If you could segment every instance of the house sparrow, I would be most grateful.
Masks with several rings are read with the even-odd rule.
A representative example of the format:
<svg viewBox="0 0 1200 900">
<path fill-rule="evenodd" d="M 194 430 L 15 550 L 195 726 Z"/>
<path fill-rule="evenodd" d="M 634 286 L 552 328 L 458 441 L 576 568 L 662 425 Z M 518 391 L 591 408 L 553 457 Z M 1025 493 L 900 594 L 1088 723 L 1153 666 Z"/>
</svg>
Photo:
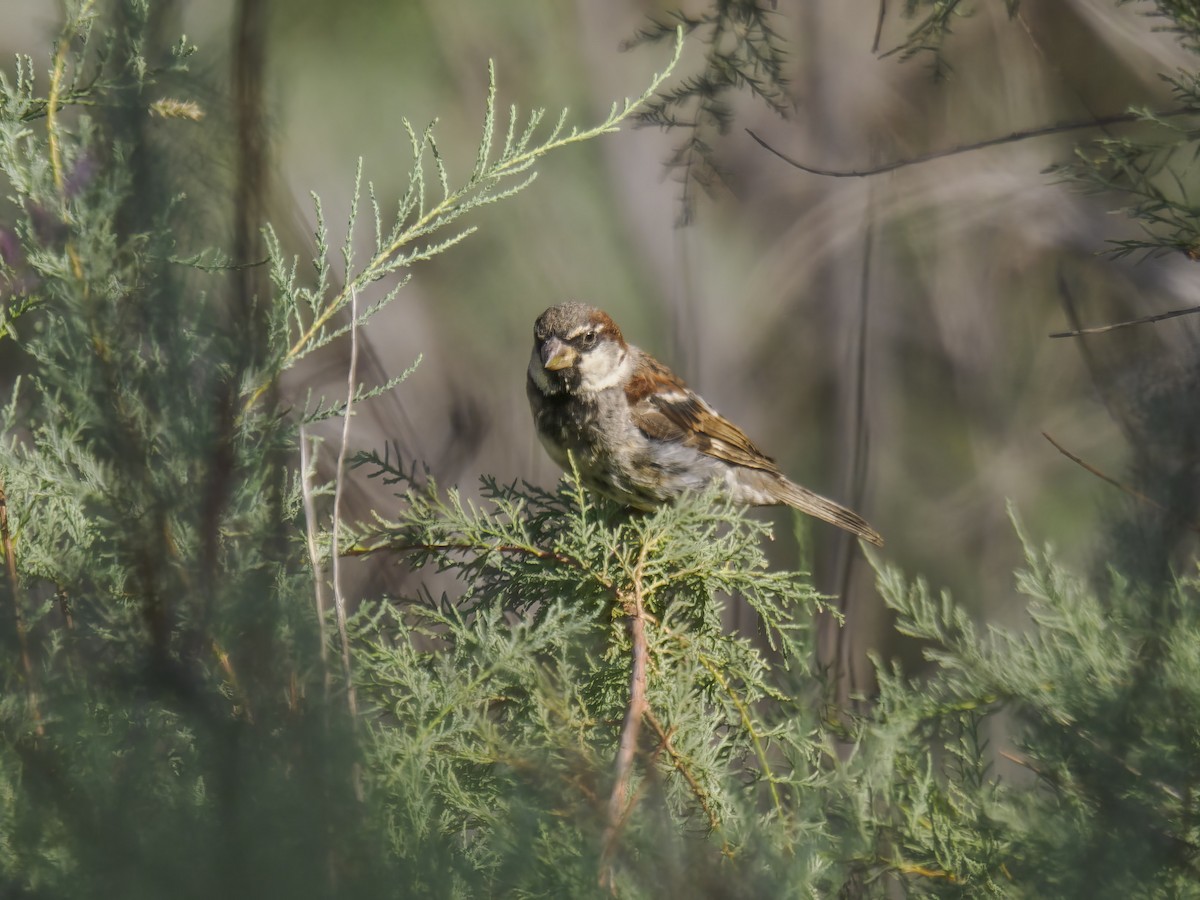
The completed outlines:
<svg viewBox="0 0 1200 900">
<path fill-rule="evenodd" d="M 625 341 L 616 323 L 603 311 L 575 301 L 550 307 L 537 319 L 527 377 L 527 391 L 538 436 L 554 462 L 569 470 L 569 451 L 587 488 L 644 511 L 717 480 L 733 501 L 751 505 L 786 504 L 882 546 L 882 537 L 857 514 L 787 479 L 741 430 L 721 416 L 659 361 Z"/>
</svg>

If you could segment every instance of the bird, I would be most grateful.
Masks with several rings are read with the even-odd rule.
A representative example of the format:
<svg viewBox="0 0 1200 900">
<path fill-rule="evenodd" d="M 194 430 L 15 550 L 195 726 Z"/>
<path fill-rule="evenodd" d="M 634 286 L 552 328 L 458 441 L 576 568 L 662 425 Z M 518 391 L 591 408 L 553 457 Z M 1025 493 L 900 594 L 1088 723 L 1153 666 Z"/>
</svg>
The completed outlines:
<svg viewBox="0 0 1200 900">
<path fill-rule="evenodd" d="M 607 313 L 586 303 L 571 301 L 549 307 L 537 318 L 525 385 L 537 434 L 552 460 L 567 472 L 575 465 L 585 488 L 639 510 L 651 510 L 717 482 L 722 493 L 736 503 L 755 506 L 786 505 L 881 546 L 882 536 L 857 513 L 791 481 L 738 427 L 725 418 L 654 357 L 626 341 L 619 327 Z"/>
</svg>

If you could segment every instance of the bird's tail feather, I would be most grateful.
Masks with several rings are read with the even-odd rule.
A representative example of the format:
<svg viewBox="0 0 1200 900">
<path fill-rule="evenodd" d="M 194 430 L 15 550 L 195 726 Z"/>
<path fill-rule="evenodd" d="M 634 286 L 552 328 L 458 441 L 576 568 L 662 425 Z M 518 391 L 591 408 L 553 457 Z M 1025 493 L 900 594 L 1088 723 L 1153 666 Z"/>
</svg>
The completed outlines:
<svg viewBox="0 0 1200 900">
<path fill-rule="evenodd" d="M 860 516 L 851 510 L 832 501 L 785 478 L 780 478 L 776 495 L 781 502 L 810 515 L 841 528 L 879 546 L 883 545 L 883 537 Z"/>
</svg>

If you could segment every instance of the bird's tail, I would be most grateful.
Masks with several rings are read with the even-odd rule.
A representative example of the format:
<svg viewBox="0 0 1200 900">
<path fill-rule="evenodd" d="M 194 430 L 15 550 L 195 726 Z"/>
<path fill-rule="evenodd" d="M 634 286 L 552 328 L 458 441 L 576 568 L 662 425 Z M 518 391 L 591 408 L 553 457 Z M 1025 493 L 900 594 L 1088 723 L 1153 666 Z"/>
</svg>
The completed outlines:
<svg viewBox="0 0 1200 900">
<path fill-rule="evenodd" d="M 883 546 L 883 540 L 880 534 L 860 516 L 851 510 L 789 480 L 781 477 L 778 482 L 776 495 L 779 501 L 821 520 L 841 528 L 879 546 Z"/>
</svg>

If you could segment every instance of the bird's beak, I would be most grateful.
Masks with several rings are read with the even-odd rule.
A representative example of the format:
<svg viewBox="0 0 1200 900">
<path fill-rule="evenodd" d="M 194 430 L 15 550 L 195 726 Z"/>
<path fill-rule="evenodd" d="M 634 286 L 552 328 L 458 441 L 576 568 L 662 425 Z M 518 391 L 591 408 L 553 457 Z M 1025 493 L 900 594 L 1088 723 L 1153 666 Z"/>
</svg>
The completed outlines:
<svg viewBox="0 0 1200 900">
<path fill-rule="evenodd" d="M 551 371 L 556 371 L 574 366 L 578 359 L 578 353 L 574 348 L 555 337 L 551 337 L 541 346 L 540 353 L 544 368 Z"/>
</svg>

